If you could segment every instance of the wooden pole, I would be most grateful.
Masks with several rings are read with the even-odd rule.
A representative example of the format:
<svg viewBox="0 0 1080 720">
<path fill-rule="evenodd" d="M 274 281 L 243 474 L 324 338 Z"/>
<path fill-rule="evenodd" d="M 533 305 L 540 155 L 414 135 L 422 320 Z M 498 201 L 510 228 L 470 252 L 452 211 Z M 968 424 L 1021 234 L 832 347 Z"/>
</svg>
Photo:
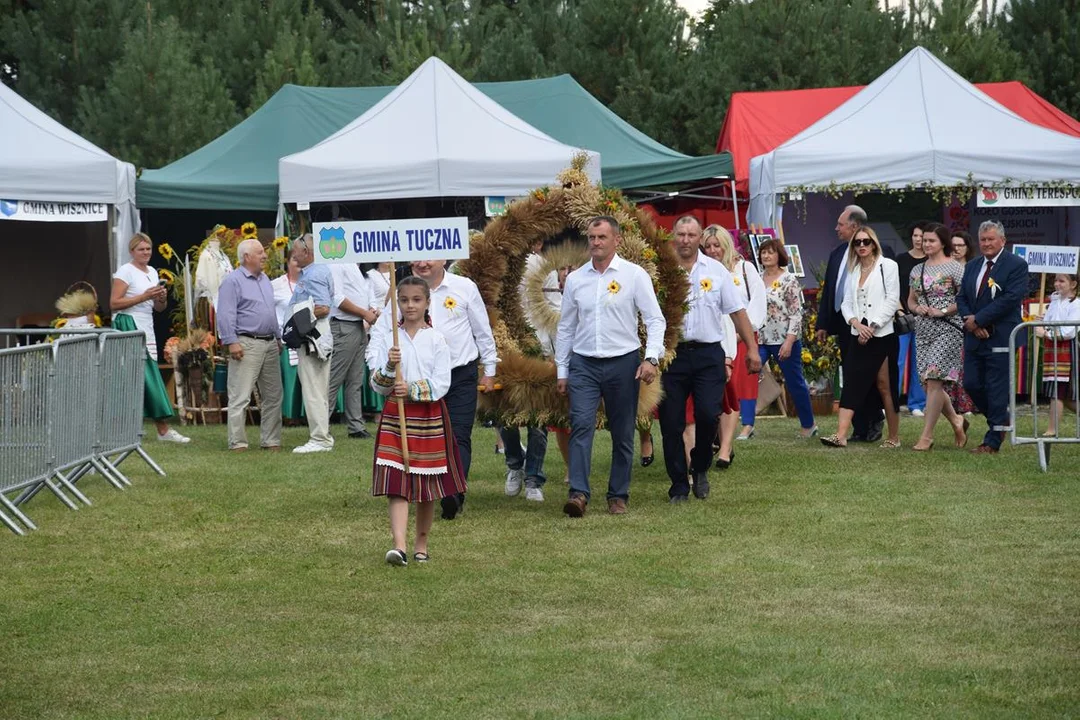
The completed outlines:
<svg viewBox="0 0 1080 720">
<path fill-rule="evenodd" d="M 1040 340 L 1038 336 L 1034 335 L 1033 339 L 1031 357 L 1031 370 L 1030 393 L 1029 399 L 1033 404 L 1037 402 L 1036 390 L 1037 384 L 1037 375 L 1040 363 L 1040 357 L 1039 348 Z M 1046 273 L 1041 273 L 1040 288 L 1038 298 L 1042 311 L 1041 315 L 1045 315 L 1045 305 Z"/>
<path fill-rule="evenodd" d="M 398 314 L 396 292 L 396 264 L 391 262 L 390 279 L 391 323 L 392 329 L 393 347 L 399 347 Z M 402 451 L 404 471 L 407 475 L 410 471 L 410 458 L 406 428 L 406 419 L 403 398 L 396 397 L 399 421 L 399 429 L 402 446 Z M 395 368 L 395 383 L 401 380 L 403 374 L 400 361 Z"/>
</svg>

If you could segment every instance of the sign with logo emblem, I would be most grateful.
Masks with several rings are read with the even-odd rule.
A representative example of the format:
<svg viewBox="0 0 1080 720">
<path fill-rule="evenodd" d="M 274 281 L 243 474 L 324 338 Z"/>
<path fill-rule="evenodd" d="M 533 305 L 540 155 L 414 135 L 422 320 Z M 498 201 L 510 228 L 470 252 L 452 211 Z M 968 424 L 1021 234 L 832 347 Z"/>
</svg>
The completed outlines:
<svg viewBox="0 0 1080 720">
<path fill-rule="evenodd" d="M 73 203 L 0 199 L 0 220 L 34 221 L 45 222 L 99 222 L 108 220 L 108 205 L 103 203 Z"/>
<path fill-rule="evenodd" d="M 318 223 L 313 224 L 313 236 L 315 243 L 315 261 L 327 263 L 356 263 L 407 262 L 419 260 L 461 259 L 469 257 L 469 237 L 468 218 L 464 217 Z"/>
<path fill-rule="evenodd" d="M 1080 247 L 1029 245 L 1013 245 L 1013 253 L 1026 261 L 1031 273 L 1068 274 L 1075 274 L 1080 263 Z"/>
<path fill-rule="evenodd" d="M 989 188 L 983 187 L 977 191 L 977 206 L 981 208 L 1000 207 L 1055 207 L 1080 205 L 1080 187 L 1052 188 Z"/>
</svg>

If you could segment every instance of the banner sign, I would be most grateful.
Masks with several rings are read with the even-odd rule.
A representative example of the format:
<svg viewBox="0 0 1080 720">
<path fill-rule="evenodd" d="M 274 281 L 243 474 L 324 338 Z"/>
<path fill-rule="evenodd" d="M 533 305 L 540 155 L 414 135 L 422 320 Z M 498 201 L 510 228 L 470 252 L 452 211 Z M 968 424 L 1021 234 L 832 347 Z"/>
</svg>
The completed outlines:
<svg viewBox="0 0 1080 720">
<path fill-rule="evenodd" d="M 315 246 L 315 262 L 346 263 L 408 262 L 418 260 L 463 259 L 469 256 L 469 230 L 467 217 L 437 218 L 314 223 L 313 234 Z"/>
<path fill-rule="evenodd" d="M 93 222 L 108 221 L 108 205 L 104 203 L 73 203 L 42 201 L 8 200 L 0 200 L 0 220 L 59 222 Z"/>
<path fill-rule="evenodd" d="M 516 200 L 520 199 L 525 196 L 514 196 L 510 197 L 500 196 L 485 196 L 485 213 L 486 217 L 497 217 L 505 214 L 509 205 Z"/>
<path fill-rule="evenodd" d="M 1013 253 L 1027 262 L 1031 273 L 1076 274 L 1080 262 L 1080 247 L 1027 245 L 1013 245 Z"/>
<path fill-rule="evenodd" d="M 982 187 L 977 194 L 977 207 L 1047 207 L 1080 206 L 1080 187 L 1056 188 L 1000 188 L 994 189 Z"/>
</svg>

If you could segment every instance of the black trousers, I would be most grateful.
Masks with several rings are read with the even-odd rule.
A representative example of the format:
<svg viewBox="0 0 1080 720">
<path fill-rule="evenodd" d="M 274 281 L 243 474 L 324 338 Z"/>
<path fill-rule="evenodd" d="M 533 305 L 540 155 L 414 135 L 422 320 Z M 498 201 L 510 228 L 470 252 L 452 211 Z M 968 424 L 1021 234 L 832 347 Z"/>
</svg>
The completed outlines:
<svg viewBox="0 0 1080 720">
<path fill-rule="evenodd" d="M 478 362 L 474 361 L 465 365 L 453 368 L 451 374 L 451 383 L 444 400 L 447 405 L 455 441 L 461 458 L 463 475 L 468 478 L 471 462 L 471 436 L 476 413 L 478 392 Z"/>
<path fill-rule="evenodd" d="M 672 484 L 668 496 L 688 495 L 690 491 L 685 453 L 685 446 L 682 435 L 686 425 L 686 403 L 688 397 L 693 397 L 695 416 L 695 446 L 690 455 L 694 473 L 708 472 L 712 459 L 712 442 L 716 436 L 726 380 L 724 349 L 720 343 L 703 343 L 685 342 L 678 345 L 675 359 L 660 378 L 665 395 L 659 409 L 659 417 L 666 469 Z"/>
<path fill-rule="evenodd" d="M 869 434 L 871 425 L 882 422 L 883 412 L 883 405 L 879 394 L 876 390 L 867 393 L 865 399 L 858 407 L 854 408 L 854 413 L 852 421 L 853 434 L 866 438 Z M 846 334 L 837 337 L 842 363 L 845 367 L 849 364 L 848 353 L 852 346 L 857 343 L 858 339 L 857 335 L 850 335 L 850 328 Z"/>
</svg>

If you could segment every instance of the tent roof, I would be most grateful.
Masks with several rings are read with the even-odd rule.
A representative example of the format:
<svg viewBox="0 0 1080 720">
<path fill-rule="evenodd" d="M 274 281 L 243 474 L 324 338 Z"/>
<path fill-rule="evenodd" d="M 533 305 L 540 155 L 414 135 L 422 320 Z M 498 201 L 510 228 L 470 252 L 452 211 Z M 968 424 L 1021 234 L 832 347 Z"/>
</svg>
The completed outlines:
<svg viewBox="0 0 1080 720">
<path fill-rule="evenodd" d="M 209 144 L 161 169 L 144 171 L 138 182 L 140 208 L 276 209 L 278 201 L 278 159 L 314 146 L 365 112 L 394 90 L 390 87 L 356 88 L 320 88 L 286 85 L 251 116 Z M 652 187 L 716 177 L 730 177 L 733 170 L 729 154 L 694 158 L 665 147 L 631 126 L 593 97 L 569 75 L 534 80 L 475 84 L 476 88 L 533 127 L 563 143 L 600 152 L 604 184 L 624 188 Z"/>
<path fill-rule="evenodd" d="M 717 151 L 732 153 L 738 190 L 747 191 L 750 159 L 771 151 L 835 109 L 859 92 L 864 85 L 814 89 L 733 93 L 717 144 Z M 977 88 L 1024 119 L 1041 126 L 1080 138 L 1080 123 L 1018 81 L 1005 82 L 975 84 Z"/>
<path fill-rule="evenodd" d="M 430 58 L 371 109 L 328 138 L 306 150 L 282 158 L 278 163 L 281 202 L 369 200 L 395 198 L 521 195 L 554 179 L 583 149 L 562 144 L 529 125 L 476 89 L 438 58 Z M 600 157 L 592 151 L 585 171 L 597 182 L 600 178 Z"/>
<path fill-rule="evenodd" d="M 832 112 L 768 154 L 752 158 L 750 176 L 752 211 L 758 221 L 767 219 L 766 200 L 770 206 L 775 193 L 802 186 L 881 184 L 894 188 L 925 184 L 940 186 L 1001 183 L 1062 182 L 1080 185 L 1080 139 L 1029 123 L 964 80 L 922 47 L 912 50 L 886 72 Z M 948 98 L 948 102 L 931 102 L 935 98 Z"/>
<path fill-rule="evenodd" d="M 0 125 L 4 134 L 4 141 L 0 147 L 0 197 L 8 199 L 63 202 L 92 202 L 114 204 L 131 199 L 131 179 L 135 173 L 132 165 L 123 163 L 46 115 L 5 85 L 0 82 Z"/>
</svg>

